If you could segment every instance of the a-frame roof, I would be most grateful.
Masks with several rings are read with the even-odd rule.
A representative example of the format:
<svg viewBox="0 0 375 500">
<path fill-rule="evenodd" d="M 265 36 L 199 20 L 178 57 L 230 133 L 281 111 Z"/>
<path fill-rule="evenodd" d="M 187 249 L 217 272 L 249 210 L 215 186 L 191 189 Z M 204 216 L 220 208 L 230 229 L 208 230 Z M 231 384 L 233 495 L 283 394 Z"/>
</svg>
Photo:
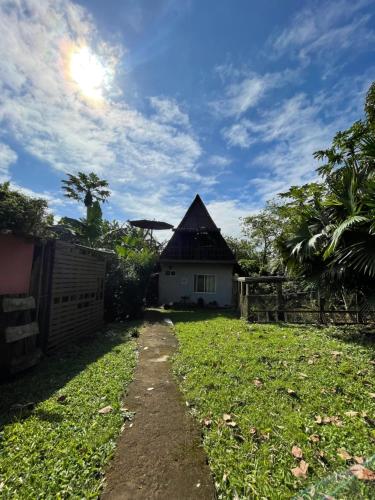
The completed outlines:
<svg viewBox="0 0 375 500">
<path fill-rule="evenodd" d="M 181 222 L 174 231 L 174 233 L 161 254 L 160 261 L 187 261 L 194 262 L 198 261 L 230 263 L 235 263 L 236 259 L 207 210 L 201 198 L 197 195 L 187 211 Z"/>
<path fill-rule="evenodd" d="M 219 231 L 219 230 L 210 215 L 208 211 L 199 194 L 197 194 L 176 230 L 197 231 L 207 230 L 210 231 Z"/>
</svg>

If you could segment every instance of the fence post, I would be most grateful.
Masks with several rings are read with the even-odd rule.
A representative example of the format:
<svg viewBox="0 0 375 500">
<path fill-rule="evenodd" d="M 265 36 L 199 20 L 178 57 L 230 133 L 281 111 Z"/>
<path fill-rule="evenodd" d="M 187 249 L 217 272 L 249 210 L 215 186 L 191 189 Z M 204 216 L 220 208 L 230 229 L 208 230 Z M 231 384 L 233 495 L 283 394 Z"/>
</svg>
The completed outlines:
<svg viewBox="0 0 375 500">
<path fill-rule="evenodd" d="M 325 298 L 319 296 L 319 319 L 320 323 L 325 323 L 324 313 L 325 305 Z"/>
<path fill-rule="evenodd" d="M 284 321 L 285 319 L 285 315 L 283 310 L 284 308 L 284 303 L 282 287 L 282 282 L 280 281 L 281 282 L 277 282 L 277 317 L 278 321 Z"/>
</svg>

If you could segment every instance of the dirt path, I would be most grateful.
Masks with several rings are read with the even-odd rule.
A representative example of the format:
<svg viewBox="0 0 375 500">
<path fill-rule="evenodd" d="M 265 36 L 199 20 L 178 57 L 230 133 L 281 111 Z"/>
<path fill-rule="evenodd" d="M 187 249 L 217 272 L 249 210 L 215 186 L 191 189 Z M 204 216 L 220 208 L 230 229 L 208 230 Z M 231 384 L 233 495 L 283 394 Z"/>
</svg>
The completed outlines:
<svg viewBox="0 0 375 500">
<path fill-rule="evenodd" d="M 188 499 L 210 500 L 215 498 L 214 485 L 201 443 L 199 430 L 192 418 L 187 412 L 185 403 L 173 377 L 169 359 L 174 353 L 177 347 L 177 341 L 169 326 L 165 324 L 160 316 L 148 314 L 147 322 L 141 332 L 138 343 L 139 351 L 139 360 L 134 379 L 130 386 L 125 402 L 126 408 L 136 413 L 132 423 L 128 423 L 118 442 L 115 456 L 106 475 L 107 485 L 101 499 L 114 499 L 145 500 L 154 499 L 183 500 Z"/>
</svg>

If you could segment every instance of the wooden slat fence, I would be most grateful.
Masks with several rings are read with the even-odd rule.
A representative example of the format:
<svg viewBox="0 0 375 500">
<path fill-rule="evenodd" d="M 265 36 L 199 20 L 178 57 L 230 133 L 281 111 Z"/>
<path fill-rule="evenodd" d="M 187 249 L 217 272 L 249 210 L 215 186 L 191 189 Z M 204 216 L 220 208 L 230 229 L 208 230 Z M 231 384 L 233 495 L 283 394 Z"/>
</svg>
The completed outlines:
<svg viewBox="0 0 375 500">
<path fill-rule="evenodd" d="M 329 302 L 320 297 L 318 291 L 306 292 L 283 293 L 283 283 L 291 281 L 283 277 L 267 277 L 255 278 L 235 277 L 233 285 L 234 301 L 242 317 L 249 321 L 264 323 L 282 321 L 292 323 L 352 324 L 375 323 L 375 311 L 368 306 L 365 299 L 360 302 L 356 301 L 355 307 L 344 308 L 341 304 Z M 253 290 L 264 284 L 277 293 L 257 293 Z"/>
</svg>

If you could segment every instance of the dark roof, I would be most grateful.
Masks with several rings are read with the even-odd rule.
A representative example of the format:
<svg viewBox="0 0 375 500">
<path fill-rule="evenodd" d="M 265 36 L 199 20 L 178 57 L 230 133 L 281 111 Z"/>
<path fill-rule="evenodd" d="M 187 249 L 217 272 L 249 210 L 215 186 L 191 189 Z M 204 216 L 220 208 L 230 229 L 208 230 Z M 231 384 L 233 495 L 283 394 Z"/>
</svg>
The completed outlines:
<svg viewBox="0 0 375 500">
<path fill-rule="evenodd" d="M 197 194 L 196 196 L 179 225 L 178 224 L 177 230 L 196 231 L 204 230 L 213 231 L 219 231 L 219 230 L 207 210 L 207 209 L 199 195 Z"/>
<path fill-rule="evenodd" d="M 164 249 L 160 257 L 160 261 L 200 261 L 229 262 L 236 263 L 235 257 L 207 210 L 201 198 L 197 195 L 187 211 L 181 222 L 174 231 L 173 235 Z"/>
</svg>

